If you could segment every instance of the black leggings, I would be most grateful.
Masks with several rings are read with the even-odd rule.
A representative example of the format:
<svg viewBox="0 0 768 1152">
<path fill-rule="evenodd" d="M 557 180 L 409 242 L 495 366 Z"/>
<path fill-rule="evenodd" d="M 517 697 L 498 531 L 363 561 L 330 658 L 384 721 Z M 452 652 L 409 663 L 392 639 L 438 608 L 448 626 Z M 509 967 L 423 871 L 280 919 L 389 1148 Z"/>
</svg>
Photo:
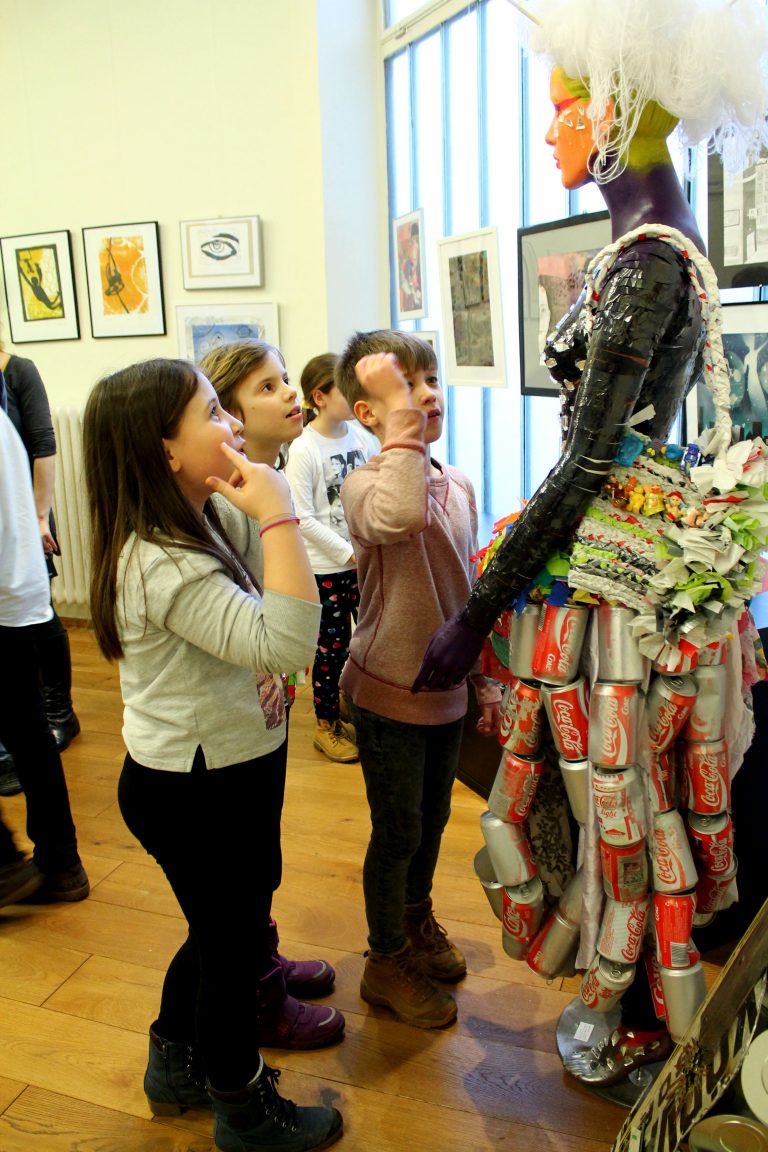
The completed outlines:
<svg viewBox="0 0 768 1152">
<path fill-rule="evenodd" d="M 118 802 L 128 828 L 164 870 L 189 926 L 189 936 L 168 966 L 156 1029 L 165 1040 L 199 1043 L 206 1074 L 216 1090 L 241 1090 L 258 1070 L 258 975 L 268 970 L 272 960 L 268 929 L 273 892 L 281 879 L 280 820 L 285 788 L 286 745 L 261 758 L 210 771 L 199 748 L 191 772 L 160 771 L 139 765 L 127 754 L 119 783 Z"/>
</svg>

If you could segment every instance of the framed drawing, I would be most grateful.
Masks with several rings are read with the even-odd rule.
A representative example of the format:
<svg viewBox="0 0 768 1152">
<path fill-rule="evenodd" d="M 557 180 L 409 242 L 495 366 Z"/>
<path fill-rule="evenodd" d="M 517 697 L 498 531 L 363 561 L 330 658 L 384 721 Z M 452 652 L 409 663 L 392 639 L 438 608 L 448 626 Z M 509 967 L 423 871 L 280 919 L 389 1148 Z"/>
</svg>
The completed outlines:
<svg viewBox="0 0 768 1152">
<path fill-rule="evenodd" d="M 83 239 L 92 333 L 94 338 L 146 336 L 166 334 L 157 222 L 144 222 L 84 228 Z"/>
<path fill-rule="evenodd" d="M 519 318 L 521 389 L 525 395 L 557 395 L 559 387 L 541 361 L 546 339 L 577 299 L 583 286 L 585 271 L 593 256 L 611 241 L 608 211 L 571 217 L 546 224 L 518 229 Z"/>
<path fill-rule="evenodd" d="M 394 265 L 396 280 L 396 320 L 420 318 L 426 316 L 425 297 L 423 247 L 423 211 L 419 209 L 392 220 Z"/>
<path fill-rule="evenodd" d="M 0 240 L 5 291 L 9 320 L 11 341 L 15 344 L 73 339 L 80 337 L 72 263 L 70 231 L 57 231 L 6 237 Z"/>
<path fill-rule="evenodd" d="M 238 216 L 240 217 L 184 221 L 180 222 L 183 277 L 184 288 L 191 290 L 262 286 L 263 279 L 260 217 L 256 216 Z"/>
<path fill-rule="evenodd" d="M 720 289 L 741 288 L 768 285 L 768 153 L 763 153 L 752 165 L 737 174 L 726 175 L 719 156 L 708 156 L 708 255 L 717 275 Z"/>
<path fill-rule="evenodd" d="M 278 308 L 275 303 L 265 302 L 224 305 L 176 306 L 178 350 L 182 358 L 197 362 L 212 348 L 218 345 L 251 338 L 261 339 L 279 348 Z"/>
<path fill-rule="evenodd" d="M 768 304 L 730 305 L 722 309 L 724 353 L 729 366 L 733 436 L 735 442 L 756 437 L 768 439 Z M 710 391 L 700 382 L 689 394 L 686 400 L 686 440 L 694 440 L 704 428 L 713 426 L 714 420 L 714 408 Z"/>
<path fill-rule="evenodd" d="M 497 233 L 496 228 L 486 228 L 476 232 L 438 240 L 442 325 L 444 344 L 444 385 L 506 386 L 506 378 Z"/>
</svg>

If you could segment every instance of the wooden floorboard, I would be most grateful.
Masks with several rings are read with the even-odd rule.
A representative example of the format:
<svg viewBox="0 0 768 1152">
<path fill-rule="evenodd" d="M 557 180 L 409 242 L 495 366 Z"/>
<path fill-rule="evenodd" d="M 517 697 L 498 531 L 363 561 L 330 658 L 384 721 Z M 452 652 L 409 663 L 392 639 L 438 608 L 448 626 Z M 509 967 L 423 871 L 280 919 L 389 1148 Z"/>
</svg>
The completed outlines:
<svg viewBox="0 0 768 1152">
<path fill-rule="evenodd" d="M 504 954 L 498 925 L 473 874 L 472 860 L 482 842 L 478 822 L 483 800 L 458 783 L 433 895 L 439 917 L 468 956 L 469 976 L 456 990 L 460 1021 L 447 1031 L 425 1032 L 397 1023 L 388 1012 L 369 1007 L 358 997 L 365 939 L 361 873 L 368 832 L 368 814 L 359 765 L 333 765 L 312 748 L 313 717 L 308 689 L 300 687 L 291 720 L 289 775 L 283 821 L 284 878 L 273 905 L 285 954 L 326 956 L 338 970 L 336 990 L 329 1001 L 344 1012 L 348 1020 L 345 1042 L 327 1051 L 302 1053 L 266 1051 L 267 1060 L 284 1070 L 280 1089 L 301 1103 L 324 1102 L 340 1106 L 345 1120 L 344 1150 L 361 1152 L 608 1152 L 625 1112 L 583 1088 L 564 1074 L 555 1050 L 554 1025 L 578 986 L 574 979 L 546 983 Z M 164 968 L 185 935 L 183 919 L 162 873 L 124 827 L 116 802 L 116 783 L 123 757 L 118 673 L 101 659 L 88 628 L 71 629 L 75 701 L 83 733 L 63 755 L 81 849 L 92 883 L 92 897 L 78 905 L 29 905 L 0 909 L 0 1152 L 211 1152 L 211 1117 L 203 1111 L 177 1118 L 151 1118 L 142 1090 L 149 1024 L 156 1014 Z M 24 802 L 21 796 L 2 801 L 2 811 L 24 847 Z"/>
</svg>

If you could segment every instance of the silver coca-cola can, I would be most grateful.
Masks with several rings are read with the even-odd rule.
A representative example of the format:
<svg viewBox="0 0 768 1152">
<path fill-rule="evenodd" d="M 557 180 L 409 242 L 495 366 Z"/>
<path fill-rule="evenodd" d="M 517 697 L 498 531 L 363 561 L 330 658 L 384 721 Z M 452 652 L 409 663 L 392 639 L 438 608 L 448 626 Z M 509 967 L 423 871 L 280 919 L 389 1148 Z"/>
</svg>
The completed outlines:
<svg viewBox="0 0 768 1152">
<path fill-rule="evenodd" d="M 724 640 L 720 640 L 711 643 L 699 650 L 698 657 L 698 667 L 707 666 L 717 666 L 725 663 L 726 655 L 726 644 Z"/>
<path fill-rule="evenodd" d="M 657 956 L 660 966 L 670 968 L 687 968 L 690 964 L 689 947 L 696 902 L 695 892 L 679 893 L 664 893 L 656 892 L 653 897 L 653 914 Z"/>
<path fill-rule="evenodd" d="M 522 959 L 526 956 L 541 921 L 544 909 L 544 891 L 541 879 L 537 876 L 519 886 L 504 888 L 503 893 L 502 932 L 502 944 L 507 955 L 514 959 Z"/>
<path fill-rule="evenodd" d="M 632 634 L 631 625 L 637 614 L 633 609 L 602 603 L 598 609 L 598 674 L 600 680 L 608 682 L 640 683 L 644 680 L 648 661 L 641 655 L 637 642 Z"/>
<path fill-rule="evenodd" d="M 691 849 L 680 812 L 676 809 L 667 812 L 654 814 L 652 851 L 653 887 L 658 892 L 681 892 L 695 888 L 698 876 Z"/>
<path fill-rule="evenodd" d="M 567 685 L 543 685 L 541 691 L 542 698 L 548 719 L 554 742 L 560 756 L 565 760 L 580 761 L 587 757 L 589 717 L 589 692 L 585 678 L 581 676 Z"/>
<path fill-rule="evenodd" d="M 706 916 L 712 916 L 719 911 L 731 906 L 737 898 L 736 881 L 736 872 L 735 867 L 732 872 L 717 876 L 712 875 L 702 872 L 699 876 L 695 891 L 696 899 L 696 914 Z"/>
<path fill-rule="evenodd" d="M 588 760 L 574 761 L 565 760 L 561 758 L 559 764 L 566 792 L 573 817 L 580 824 L 586 824 L 589 816 L 590 804 L 589 780 L 590 768 Z"/>
<path fill-rule="evenodd" d="M 631 984 L 635 976 L 635 965 L 615 962 L 597 953 L 582 978 L 580 992 L 582 1002 L 593 1011 L 608 1012 Z"/>
<path fill-rule="evenodd" d="M 537 870 L 532 854 L 531 846 L 523 824 L 506 822 L 489 811 L 482 814 L 480 818 L 481 828 L 496 878 L 504 887 L 514 887 L 532 878 Z"/>
<path fill-rule="evenodd" d="M 597 951 L 605 958 L 621 964 L 635 964 L 641 952 L 649 904 L 647 898 L 629 902 L 617 901 L 609 898 L 606 902 L 601 922 L 597 943 Z"/>
<path fill-rule="evenodd" d="M 723 665 L 711 666 L 699 666 L 692 675 L 697 687 L 697 695 L 692 709 L 681 731 L 682 739 L 690 741 L 720 741 L 725 735 L 726 689 L 726 669 Z"/>
<path fill-rule="evenodd" d="M 686 783 L 684 791 L 687 807 L 695 813 L 703 815 L 716 815 L 726 811 L 730 806 L 730 783 L 728 750 L 726 741 L 722 739 L 708 742 L 683 742 L 683 761 Z M 706 671 L 721 671 L 716 668 Z"/>
<path fill-rule="evenodd" d="M 583 873 L 580 868 L 568 882 L 558 902 L 557 910 L 562 917 L 571 924 L 579 927 L 582 917 L 583 889 Z"/>
<path fill-rule="evenodd" d="M 674 807 L 675 784 L 673 774 L 673 768 L 669 751 L 652 750 L 650 754 L 649 771 L 649 795 L 651 807 L 654 812 L 665 812 Z"/>
<path fill-rule="evenodd" d="M 647 948 L 642 952 L 655 1013 L 659 1020 L 665 1020 L 666 1014 L 660 967 L 654 951 Z"/>
<path fill-rule="evenodd" d="M 533 677 L 547 684 L 566 684 L 577 677 L 581 652 L 590 609 L 582 605 L 569 605 L 558 607 L 547 603 L 541 615 L 532 660 Z"/>
<path fill-rule="evenodd" d="M 670 676 L 658 675 L 651 681 L 646 701 L 646 710 L 650 747 L 655 750 L 664 750 L 670 746 L 679 734 L 694 706 L 697 690 L 695 680 L 689 676 Z"/>
<path fill-rule="evenodd" d="M 509 671 L 519 678 L 528 680 L 535 679 L 532 672 L 532 659 L 537 636 L 541 607 L 537 604 L 527 604 L 519 614 L 513 611 L 509 619 Z"/>
<path fill-rule="evenodd" d="M 700 871 L 713 876 L 725 876 L 735 870 L 735 860 L 733 852 L 733 827 L 730 816 L 727 812 L 717 815 L 701 815 L 688 811 L 687 821 L 692 852 Z"/>
<path fill-rule="evenodd" d="M 619 844 L 633 844 L 644 837 L 645 829 L 642 788 L 637 768 L 629 767 L 620 771 L 607 772 L 597 768 L 593 768 L 592 779 L 593 795 L 600 832 L 600 837 L 610 843 Z"/>
<path fill-rule="evenodd" d="M 503 820 L 515 823 L 525 820 L 533 803 L 539 779 L 544 769 L 545 763 L 543 759 L 532 759 L 516 755 L 508 751 L 504 751 L 502 758 L 488 798 L 488 807 L 491 812 Z"/>
<path fill-rule="evenodd" d="M 660 965 L 661 982 L 664 996 L 667 1028 L 673 1040 L 677 1043 L 682 1040 L 699 1008 L 706 997 L 706 986 L 703 967 L 700 961 L 687 968 L 668 968 Z"/>
<path fill-rule="evenodd" d="M 569 972 L 578 946 L 579 928 L 565 920 L 555 909 L 547 915 L 538 930 L 528 950 L 526 962 L 532 971 L 547 979 L 551 979 Z"/>
<path fill-rule="evenodd" d="M 474 858 L 474 871 L 482 886 L 494 915 L 501 921 L 503 905 L 503 886 L 496 878 L 487 848 L 483 847 L 476 854 Z"/>
<path fill-rule="evenodd" d="M 519 756 L 535 757 L 539 749 L 544 725 L 544 710 L 540 686 L 518 679 L 510 693 L 505 711 L 504 718 L 500 723 L 499 740 L 508 751 Z"/>
<path fill-rule="evenodd" d="M 594 766 L 611 770 L 622 769 L 634 764 L 637 758 L 637 727 L 639 694 L 637 684 L 604 683 L 598 680 L 593 687 L 590 702 L 588 741 L 588 755 Z"/>
<path fill-rule="evenodd" d="M 649 878 L 648 859 L 644 840 L 627 845 L 611 844 L 601 839 L 599 847 L 604 890 L 610 898 L 619 901 L 630 902 L 642 899 L 648 892 Z"/>
</svg>

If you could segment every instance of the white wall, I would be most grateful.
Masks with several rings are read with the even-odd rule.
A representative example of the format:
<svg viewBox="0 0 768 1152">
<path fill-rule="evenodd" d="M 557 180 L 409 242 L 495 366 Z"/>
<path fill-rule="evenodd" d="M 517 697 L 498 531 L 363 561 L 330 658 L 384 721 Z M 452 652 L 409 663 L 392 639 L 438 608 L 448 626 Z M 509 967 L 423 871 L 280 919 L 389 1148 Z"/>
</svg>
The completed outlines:
<svg viewBox="0 0 768 1152">
<path fill-rule="evenodd" d="M 148 356 L 177 355 L 175 305 L 265 299 L 279 303 L 281 345 L 294 378 L 311 355 L 339 346 L 353 329 L 388 323 L 386 205 L 381 73 L 377 45 L 378 0 L 67 0 L 0 0 L 0 40 L 3 62 L 3 128 L 0 235 L 64 229 L 71 230 L 81 330 L 81 340 L 12 345 L 3 298 L 0 327 L 6 348 L 36 361 L 53 405 L 82 404 L 93 382 L 105 372 Z M 167 336 L 95 340 L 91 337 L 81 227 L 144 221 L 159 221 Z M 265 270 L 264 288 L 250 290 L 186 291 L 182 288 L 179 220 L 256 213 L 262 218 Z"/>
</svg>

